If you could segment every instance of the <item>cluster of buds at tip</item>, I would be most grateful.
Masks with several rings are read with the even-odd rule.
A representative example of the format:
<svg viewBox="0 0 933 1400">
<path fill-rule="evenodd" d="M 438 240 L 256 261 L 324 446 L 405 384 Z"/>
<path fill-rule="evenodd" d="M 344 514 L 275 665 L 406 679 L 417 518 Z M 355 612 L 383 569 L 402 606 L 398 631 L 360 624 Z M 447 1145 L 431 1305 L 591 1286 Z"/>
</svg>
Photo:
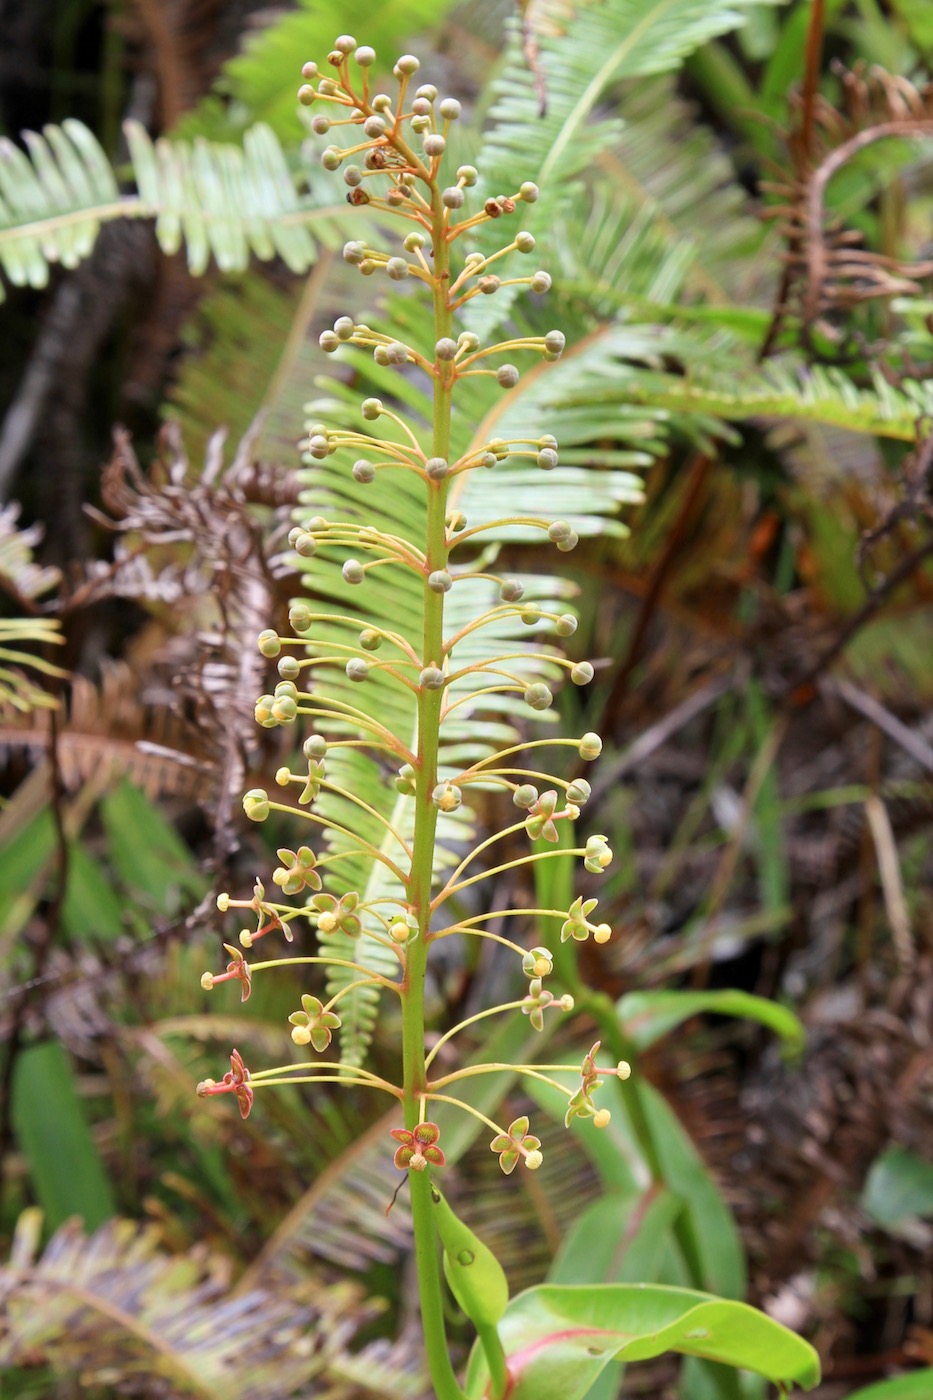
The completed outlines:
<svg viewBox="0 0 933 1400">
<path fill-rule="evenodd" d="M 592 934 L 595 942 L 602 944 L 608 941 L 611 936 L 611 926 L 606 923 L 593 924 L 588 917 L 595 908 L 598 902 L 595 898 L 584 900 L 579 897 L 573 901 L 568 912 L 568 917 L 561 927 L 561 941 L 565 942 L 572 938 L 577 941 L 584 941 Z"/>
<path fill-rule="evenodd" d="M 207 1097 L 232 1092 L 236 1097 L 242 1119 L 247 1118 L 253 1104 L 254 1092 L 250 1085 L 250 1073 L 237 1050 L 233 1050 L 230 1057 L 231 1070 L 225 1074 L 220 1084 L 209 1078 L 198 1083 L 196 1091 L 199 1097 Z"/>
<path fill-rule="evenodd" d="M 601 1068 L 596 1065 L 595 1058 L 602 1042 L 596 1041 L 582 1061 L 580 1088 L 570 1096 L 564 1124 L 568 1127 L 574 1118 L 591 1119 L 595 1127 L 604 1128 L 609 1124 L 611 1117 L 609 1110 L 604 1108 L 598 1109 L 593 1102 L 592 1095 L 599 1086 L 601 1078 L 612 1076 L 624 1081 L 630 1077 L 632 1067 L 625 1061 L 620 1061 L 614 1068 Z"/>
<path fill-rule="evenodd" d="M 437 1145 L 441 1129 L 434 1123 L 429 1121 L 419 1124 L 414 1130 L 402 1129 L 391 1129 L 391 1136 L 401 1144 L 394 1153 L 394 1165 L 401 1170 L 423 1171 L 429 1166 L 443 1167 L 446 1163 L 445 1154 Z"/>
</svg>

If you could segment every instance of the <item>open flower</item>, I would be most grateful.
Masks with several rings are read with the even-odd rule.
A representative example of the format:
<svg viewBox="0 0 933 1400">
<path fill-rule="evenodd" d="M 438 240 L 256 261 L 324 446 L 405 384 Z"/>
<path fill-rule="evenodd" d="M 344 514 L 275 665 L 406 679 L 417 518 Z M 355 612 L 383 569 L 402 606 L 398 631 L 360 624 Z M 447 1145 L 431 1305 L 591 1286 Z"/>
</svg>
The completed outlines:
<svg viewBox="0 0 933 1400">
<path fill-rule="evenodd" d="M 557 830 L 552 819 L 558 803 L 558 793 L 552 789 L 543 793 L 530 809 L 524 826 L 531 839 L 542 839 L 555 844 L 559 840 Z"/>
<path fill-rule="evenodd" d="M 429 1121 L 418 1125 L 414 1130 L 402 1129 L 391 1130 L 391 1136 L 401 1144 L 394 1154 L 394 1163 L 397 1168 L 423 1171 L 429 1164 L 440 1167 L 446 1165 L 446 1159 L 442 1150 L 436 1145 L 440 1135 L 440 1127 Z"/>
<path fill-rule="evenodd" d="M 565 1127 L 569 1125 L 574 1118 L 595 1118 L 598 1112 L 592 1100 L 592 1094 L 599 1085 L 599 1071 L 595 1063 L 595 1056 L 599 1049 L 601 1042 L 597 1041 L 586 1054 L 581 1065 L 581 1087 L 570 1097 L 565 1118 Z"/>
<path fill-rule="evenodd" d="M 542 1031 L 544 1023 L 543 1011 L 555 1001 L 552 993 L 542 987 L 542 979 L 538 976 L 530 981 L 528 994 L 523 1000 L 521 1008 L 522 1013 L 529 1016 L 531 1025 L 536 1031 Z"/>
<path fill-rule="evenodd" d="M 511 1122 L 507 1132 L 496 1136 L 490 1144 L 490 1149 L 499 1154 L 499 1164 L 504 1174 L 510 1174 L 514 1169 L 520 1157 L 524 1156 L 528 1167 L 532 1169 L 540 1164 L 540 1139 L 528 1133 L 529 1119 L 526 1115 Z"/>
<path fill-rule="evenodd" d="M 293 1013 L 287 1018 L 293 1027 L 291 1037 L 294 1043 L 301 1045 L 311 1044 L 315 1051 L 322 1053 L 331 1043 L 333 1030 L 339 1028 L 342 1024 L 339 1016 L 332 1012 L 324 1010 L 323 1003 L 317 998 L 308 994 L 301 996 L 302 1011 Z"/>
<path fill-rule="evenodd" d="M 233 1050 L 230 1057 L 231 1069 L 219 1084 L 211 1079 L 202 1080 L 197 1086 L 197 1095 L 204 1097 L 230 1092 L 235 1094 L 242 1118 L 247 1119 L 253 1103 L 254 1092 L 249 1083 L 250 1073 L 237 1050 Z"/>
<path fill-rule="evenodd" d="M 311 901 L 311 906 L 318 911 L 317 927 L 319 932 L 325 936 L 341 932 L 351 939 L 358 937 L 361 931 L 361 922 L 355 911 L 359 903 L 359 895 L 355 892 L 349 892 L 338 899 L 328 894 L 317 894 Z"/>
<path fill-rule="evenodd" d="M 321 879 L 315 870 L 316 857 L 309 847 L 303 846 L 296 852 L 283 847 L 277 851 L 278 858 L 284 863 L 273 872 L 273 881 L 287 895 L 299 894 L 306 887 L 312 890 L 320 890 L 322 885 Z"/>
</svg>

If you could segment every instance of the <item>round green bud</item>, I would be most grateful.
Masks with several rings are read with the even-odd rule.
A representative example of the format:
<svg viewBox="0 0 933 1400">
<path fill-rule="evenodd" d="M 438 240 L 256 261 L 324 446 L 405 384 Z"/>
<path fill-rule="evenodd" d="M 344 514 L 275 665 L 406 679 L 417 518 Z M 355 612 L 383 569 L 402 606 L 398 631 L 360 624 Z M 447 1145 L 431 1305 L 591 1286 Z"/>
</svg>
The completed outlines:
<svg viewBox="0 0 933 1400">
<path fill-rule="evenodd" d="M 516 787 L 513 793 L 513 802 L 516 807 L 524 810 L 528 810 L 532 808 L 538 800 L 539 796 L 538 788 L 531 784 L 523 784 Z"/>
<path fill-rule="evenodd" d="M 303 557 L 311 557 L 316 551 L 317 545 L 315 540 L 309 532 L 299 532 L 293 542 L 293 547 L 298 554 Z"/>
<path fill-rule="evenodd" d="M 585 661 L 575 664 L 572 668 L 570 674 L 571 679 L 574 684 L 580 686 L 587 684 L 592 680 L 594 673 L 594 669 L 591 663 Z"/>
<path fill-rule="evenodd" d="M 346 167 L 343 175 L 344 181 L 347 185 L 354 188 L 360 185 L 363 179 L 363 173 L 359 166 L 355 165 L 350 165 Z"/>
<path fill-rule="evenodd" d="M 406 279 L 409 275 L 409 266 L 407 260 L 397 256 L 389 259 L 385 265 L 385 269 L 390 279 L 398 281 Z"/>
<path fill-rule="evenodd" d="M 578 623 L 574 615 L 567 613 L 559 616 L 555 624 L 555 630 L 559 636 L 566 637 L 574 634 L 577 629 Z"/>
<path fill-rule="evenodd" d="M 540 294 L 546 293 L 551 289 L 552 283 L 551 277 L 546 271 L 538 270 L 532 276 L 530 280 L 530 287 L 533 292 Z"/>
<path fill-rule="evenodd" d="M 394 781 L 395 788 L 404 796 L 413 796 L 416 790 L 416 771 L 412 765 L 406 763 L 398 770 L 398 774 Z"/>
<path fill-rule="evenodd" d="M 558 330 L 551 330 L 545 335 L 544 340 L 545 350 L 548 354 L 552 354 L 558 356 L 563 352 L 566 343 L 566 339 L 563 333 Z"/>
<path fill-rule="evenodd" d="M 280 658 L 277 665 L 277 670 L 280 678 L 294 681 L 298 679 L 301 670 L 299 661 L 295 657 L 286 655 Z"/>
<path fill-rule="evenodd" d="M 374 347 L 373 352 L 373 359 L 379 366 L 386 367 L 389 365 L 389 358 L 387 348 L 381 344 Z"/>
<path fill-rule="evenodd" d="M 381 113 L 386 113 L 390 111 L 392 106 L 392 99 L 386 94 L 379 93 L 372 98 L 371 105 L 374 111 Z"/>
<path fill-rule="evenodd" d="M 539 196 L 539 190 L 536 184 L 531 181 L 526 181 L 520 187 L 519 192 L 519 196 L 524 202 L 531 203 L 536 202 Z"/>
<path fill-rule="evenodd" d="M 473 187 L 477 183 L 478 177 L 478 172 L 474 166 L 470 165 L 461 165 L 457 171 L 457 176 L 458 182 L 462 182 L 465 187 Z"/>
<path fill-rule="evenodd" d="M 539 606 L 535 604 L 527 604 L 520 614 L 521 621 L 526 625 L 533 626 L 540 621 L 541 615 L 541 610 Z"/>
<path fill-rule="evenodd" d="M 335 40 L 334 49 L 344 55 L 348 55 L 354 51 L 357 47 L 357 41 L 353 36 L 347 35 L 341 35 Z"/>
<path fill-rule="evenodd" d="M 303 64 L 301 72 L 303 77 L 309 81 L 316 77 L 318 73 L 318 65 L 313 61 L 309 61 Z"/>
<path fill-rule="evenodd" d="M 390 365 L 401 366 L 407 364 L 409 360 L 409 350 L 404 344 L 398 341 L 392 341 L 385 347 L 388 362 Z"/>
<path fill-rule="evenodd" d="M 438 110 L 441 116 L 446 120 L 456 120 L 461 114 L 461 104 L 456 98 L 445 98 L 440 102 Z"/>
<path fill-rule="evenodd" d="M 346 664 L 345 671 L 349 680 L 356 682 L 361 682 L 365 681 L 369 673 L 369 664 L 362 658 L 351 658 Z"/>
<path fill-rule="evenodd" d="M 353 464 L 352 471 L 353 479 L 362 484 L 367 484 L 373 482 L 375 475 L 375 469 L 372 463 L 364 459 L 359 459 Z"/>
<path fill-rule="evenodd" d="M 265 727 L 275 727 L 277 722 L 274 717 L 272 712 L 275 701 L 274 695 L 265 694 L 259 697 L 255 703 L 254 710 L 254 717 L 257 723 Z"/>
<path fill-rule="evenodd" d="M 342 316 L 337 318 L 334 324 L 333 330 L 339 341 L 344 342 L 350 340 L 356 330 L 356 326 L 352 318 L 348 316 Z"/>
<path fill-rule="evenodd" d="M 412 930 L 404 920 L 397 919 L 392 921 L 389 927 L 389 934 L 393 941 L 399 944 L 403 944 L 407 942 L 411 936 Z"/>
<path fill-rule="evenodd" d="M 316 114 L 311 121 L 311 127 L 313 132 L 318 135 L 324 135 L 330 130 L 331 122 L 329 118 L 323 114 Z"/>
<path fill-rule="evenodd" d="M 431 158 L 440 157 L 446 149 L 446 140 L 440 133 L 430 133 L 425 136 L 423 144 L 423 148 L 426 155 Z"/>
<path fill-rule="evenodd" d="M 306 631 L 312 626 L 312 616 L 309 608 L 304 602 L 296 602 L 290 606 L 288 617 L 290 627 L 297 633 Z"/>
<path fill-rule="evenodd" d="M 447 782 L 436 785 L 432 792 L 432 802 L 441 812 L 451 812 L 459 808 L 462 802 L 462 794 L 458 786 L 452 783 Z"/>
<path fill-rule="evenodd" d="M 556 451 L 559 445 L 556 437 L 550 434 L 543 434 L 538 441 L 538 446 L 543 449 L 550 448 Z"/>
<path fill-rule="evenodd" d="M 557 467 L 559 460 L 557 452 L 550 448 L 544 448 L 536 455 L 536 464 L 543 470 L 550 471 Z"/>
<path fill-rule="evenodd" d="M 293 700 L 297 703 L 298 697 L 298 690 L 293 680 L 281 679 L 275 684 L 274 697 L 276 700 L 286 698 Z"/>
<path fill-rule="evenodd" d="M 335 81 L 328 77 L 322 77 L 319 82 L 318 87 L 319 95 L 326 96 L 332 96 L 336 94 L 337 90 L 337 85 Z"/>
<path fill-rule="evenodd" d="M 457 353 L 458 345 L 451 337 L 443 337 L 435 343 L 435 355 L 437 360 L 447 362 L 453 361 Z"/>
<path fill-rule="evenodd" d="M 432 103 L 436 100 L 438 93 L 435 85 L 428 83 L 420 86 L 417 90 L 415 96 L 417 100 L 423 98 Z"/>
<path fill-rule="evenodd" d="M 344 260 L 352 265 L 358 265 L 363 262 L 366 255 L 366 251 L 364 246 L 360 241 L 351 240 L 344 245 L 342 256 Z"/>
<path fill-rule="evenodd" d="M 554 542 L 564 539 L 572 533 L 572 528 L 568 522 L 564 520 L 558 520 L 551 523 L 547 531 L 549 539 Z"/>
<path fill-rule="evenodd" d="M 448 475 L 449 467 L 447 460 L 441 457 L 433 457 L 428 459 L 425 465 L 425 470 L 427 475 L 430 480 L 437 481 L 443 480 Z"/>
<path fill-rule="evenodd" d="M 588 781 L 582 778 L 578 778 L 569 784 L 566 794 L 567 801 L 577 806 L 585 805 L 591 795 L 591 786 Z"/>
<path fill-rule="evenodd" d="M 445 206 L 450 209 L 458 209 L 462 207 L 464 203 L 465 197 L 462 190 L 456 186 L 452 186 L 444 189 L 442 193 L 442 201 Z"/>
<path fill-rule="evenodd" d="M 284 766 L 276 770 L 275 779 L 276 784 L 281 787 L 287 787 L 291 779 L 291 772 L 288 767 Z"/>
<path fill-rule="evenodd" d="M 562 552 L 569 552 L 573 550 L 579 542 L 579 536 L 575 531 L 571 531 L 570 534 L 560 539 L 556 543 L 557 549 Z"/>
<path fill-rule="evenodd" d="M 361 631 L 359 635 L 359 644 L 364 650 L 371 651 L 375 651 L 381 646 L 384 639 L 381 632 L 372 628 L 366 628 Z"/>
<path fill-rule="evenodd" d="M 268 794 L 263 790 L 258 788 L 250 790 L 244 794 L 243 801 L 244 812 L 248 819 L 257 822 L 265 821 L 270 813 Z"/>
<path fill-rule="evenodd" d="M 520 375 L 516 366 L 509 364 L 499 367 L 496 373 L 496 380 L 500 387 L 507 388 L 513 388 L 519 381 Z"/>
<path fill-rule="evenodd" d="M 437 666 L 427 666 L 419 673 L 419 684 L 422 688 L 430 690 L 437 690 L 443 687 L 445 678 L 443 673 Z"/>
<path fill-rule="evenodd" d="M 445 570 L 435 570 L 428 577 L 428 586 L 434 593 L 447 593 L 452 586 L 453 581 L 451 575 Z"/>
<path fill-rule="evenodd" d="M 369 421 L 377 420 L 383 411 L 383 405 L 381 400 L 377 398 L 368 398 L 361 404 L 361 411 L 363 418 Z"/>
<path fill-rule="evenodd" d="M 432 109 L 432 104 L 426 97 L 416 97 L 411 104 L 411 110 L 413 115 L 420 118 L 425 117 L 430 117 Z"/>
<path fill-rule="evenodd" d="M 480 278 L 477 284 L 482 295 L 491 295 L 498 291 L 501 285 L 500 277 L 489 274 Z"/>
<path fill-rule="evenodd" d="M 312 105 L 316 99 L 317 94 L 314 88 L 308 84 L 304 84 L 298 90 L 297 97 L 300 104 L 306 106 Z"/>
<path fill-rule="evenodd" d="M 379 265 L 376 261 L 370 258 L 364 258 L 358 265 L 360 273 L 365 276 L 369 276 L 376 272 Z"/>
<path fill-rule="evenodd" d="M 531 685 L 526 690 L 523 697 L 526 703 L 533 709 L 537 711 L 542 711 L 549 708 L 553 701 L 553 695 L 547 685 L 539 682 Z"/>
<path fill-rule="evenodd" d="M 591 762 L 600 756 L 602 749 L 602 741 L 599 735 L 594 732 L 590 731 L 582 736 L 578 746 L 579 757 Z"/>
<path fill-rule="evenodd" d="M 344 581 L 350 584 L 361 584 L 365 578 L 365 573 L 363 567 L 360 562 L 354 559 L 349 559 L 342 565 L 342 574 Z"/>
<path fill-rule="evenodd" d="M 266 629 L 259 634 L 257 645 L 261 654 L 268 659 L 272 659 L 279 655 L 281 648 L 281 642 L 274 629 Z"/>
<path fill-rule="evenodd" d="M 495 467 L 498 460 L 495 454 L 490 452 L 485 452 L 480 459 L 480 465 L 485 469 L 491 469 Z"/>
<path fill-rule="evenodd" d="M 415 230 L 406 235 L 402 246 L 409 252 L 415 252 L 423 248 L 426 242 L 425 236 L 421 233 Z"/>
<path fill-rule="evenodd" d="M 385 134 L 386 127 L 385 123 L 381 117 L 377 115 L 372 115 L 366 119 L 363 125 L 363 130 L 366 136 L 372 139 L 377 139 Z"/>
<path fill-rule="evenodd" d="M 369 46 L 361 46 L 355 50 L 355 61 L 361 67 L 368 67 L 373 65 L 376 60 L 376 54 L 374 49 Z"/>
<path fill-rule="evenodd" d="M 316 460 L 322 460 L 328 456 L 330 451 L 328 438 L 322 435 L 316 434 L 308 438 L 308 443 L 309 455 Z M 334 333 L 324 333 L 332 335 Z"/>
<path fill-rule="evenodd" d="M 291 696 L 286 695 L 276 698 L 272 708 L 272 715 L 279 724 L 286 724 L 293 723 L 297 716 L 297 704 Z"/>
<path fill-rule="evenodd" d="M 517 249 L 520 253 L 527 254 L 533 251 L 536 245 L 536 241 L 534 237 L 530 232 L 524 231 L 520 231 L 515 237 L 514 241 Z"/>
<path fill-rule="evenodd" d="M 416 56 L 409 54 L 405 54 L 400 57 L 394 67 L 394 72 L 396 77 L 405 76 L 413 76 L 420 68 L 420 62 Z"/>
<path fill-rule="evenodd" d="M 519 601 L 524 595 L 524 587 L 518 580 L 512 579 L 507 579 L 502 582 L 499 590 L 502 601 L 509 603 L 514 603 Z"/>
<path fill-rule="evenodd" d="M 332 172 L 337 170 L 342 162 L 343 154 L 341 150 L 335 146 L 329 146 L 323 151 L 320 158 L 322 166 L 327 170 Z"/>
<path fill-rule="evenodd" d="M 431 131 L 431 119 L 429 115 L 417 113 L 411 117 L 410 124 L 414 133 L 422 135 Z"/>
</svg>

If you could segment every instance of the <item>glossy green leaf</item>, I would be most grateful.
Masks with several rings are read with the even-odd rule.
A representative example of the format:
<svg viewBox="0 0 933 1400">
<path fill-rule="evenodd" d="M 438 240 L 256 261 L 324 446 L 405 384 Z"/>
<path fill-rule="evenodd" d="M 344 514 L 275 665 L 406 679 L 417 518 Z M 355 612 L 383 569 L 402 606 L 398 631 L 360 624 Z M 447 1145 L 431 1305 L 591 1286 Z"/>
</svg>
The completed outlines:
<svg viewBox="0 0 933 1400">
<path fill-rule="evenodd" d="M 54 1229 L 73 1216 L 81 1216 L 87 1229 L 96 1228 L 113 1215 L 116 1209 L 107 1175 L 90 1132 L 76 1088 L 74 1068 L 63 1047 L 54 1040 L 25 1049 L 17 1058 L 13 1081 L 13 1122 L 17 1140 L 28 1165 L 32 1184 L 49 1226 Z"/>
<path fill-rule="evenodd" d="M 863 1209 L 883 1228 L 897 1232 L 919 1217 L 933 1216 L 933 1164 L 904 1148 L 892 1147 L 877 1158 L 868 1173 L 861 1201 Z"/>
<path fill-rule="evenodd" d="M 928 1400 L 933 1393 L 933 1367 L 920 1370 L 870 1385 L 855 1392 L 849 1396 L 847 1400 Z"/>
<path fill-rule="evenodd" d="M 618 1012 L 625 1033 L 637 1048 L 645 1049 L 694 1015 L 707 1013 L 753 1020 L 772 1030 L 783 1039 L 788 1048 L 796 1052 L 802 1049 L 805 1036 L 803 1025 L 792 1011 L 772 1000 L 736 990 L 697 992 L 672 990 L 627 993 L 618 1003 Z"/>
<path fill-rule="evenodd" d="M 646 1282 L 665 1281 L 675 1277 L 678 1264 L 677 1252 L 671 1241 L 671 1226 L 684 1208 L 683 1202 L 663 1188 L 650 1188 L 647 1192 L 612 1191 L 591 1204 L 580 1216 L 563 1241 L 548 1275 L 548 1282 L 566 1284 L 604 1282 Z"/>
<path fill-rule="evenodd" d="M 747 1304 L 721 1300 L 693 1290 L 658 1286 L 620 1284 L 571 1287 L 548 1285 L 528 1290 L 512 1301 L 499 1327 L 514 1383 L 511 1400 L 573 1400 L 582 1397 L 611 1360 L 634 1362 L 674 1351 L 758 1372 L 777 1384 L 814 1387 L 820 1379 L 819 1357 L 809 1343 Z M 473 1349 L 466 1379 L 467 1396 L 479 1398 L 487 1380 L 481 1353 Z"/>
</svg>

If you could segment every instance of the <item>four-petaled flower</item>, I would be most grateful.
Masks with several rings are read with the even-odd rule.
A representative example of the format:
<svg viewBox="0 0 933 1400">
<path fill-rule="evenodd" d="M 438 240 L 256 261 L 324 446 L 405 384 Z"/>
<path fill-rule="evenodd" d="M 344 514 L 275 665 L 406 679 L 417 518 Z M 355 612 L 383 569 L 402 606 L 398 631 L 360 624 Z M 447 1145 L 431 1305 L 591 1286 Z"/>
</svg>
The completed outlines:
<svg viewBox="0 0 933 1400">
<path fill-rule="evenodd" d="M 301 997 L 302 1011 L 293 1013 L 287 1018 L 293 1027 L 291 1037 L 296 1044 L 303 1045 L 310 1044 L 318 1053 L 322 1053 L 331 1043 L 333 1030 L 339 1028 L 342 1024 L 339 1016 L 330 1011 L 325 1011 L 322 1002 L 316 997 L 306 994 Z"/>
<path fill-rule="evenodd" d="M 583 1059 L 581 1070 L 581 1086 L 569 1099 L 564 1125 L 568 1126 L 575 1117 L 588 1118 L 595 1117 L 598 1111 L 592 1100 L 592 1094 L 599 1085 L 599 1072 L 595 1063 L 595 1057 L 600 1047 L 601 1042 L 597 1040 Z"/>
<path fill-rule="evenodd" d="M 440 1135 L 440 1128 L 432 1122 L 423 1122 L 413 1130 L 403 1129 L 391 1129 L 391 1136 L 401 1144 L 394 1153 L 394 1163 L 397 1168 L 423 1171 L 429 1165 L 441 1167 L 446 1164 L 446 1158 L 442 1150 L 436 1145 Z"/>
<path fill-rule="evenodd" d="M 552 789 L 544 792 L 529 810 L 529 814 L 524 825 L 531 840 L 540 838 L 555 844 L 559 839 L 557 830 L 552 819 L 556 809 L 558 800 L 558 793 Z"/>
<path fill-rule="evenodd" d="M 588 916 L 596 906 L 598 902 L 595 898 L 584 900 L 579 896 L 570 906 L 567 919 L 561 927 L 561 941 L 565 942 L 571 938 L 580 941 L 585 941 L 592 927 L 588 920 Z"/>
<path fill-rule="evenodd" d="M 230 1057 L 231 1069 L 219 1084 L 209 1078 L 197 1084 L 197 1094 L 202 1097 L 231 1092 L 236 1096 L 242 1119 L 247 1118 L 253 1103 L 254 1092 L 250 1085 L 250 1073 L 237 1050 L 233 1050 Z"/>
<path fill-rule="evenodd" d="M 355 912 L 359 903 L 359 895 L 354 892 L 349 892 L 338 899 L 328 894 L 315 895 L 311 901 L 312 907 L 318 911 L 317 927 L 320 934 L 329 935 L 340 932 L 353 940 L 360 935 L 362 924 Z"/>
<path fill-rule="evenodd" d="M 320 890 L 323 882 L 315 869 L 316 857 L 309 847 L 301 846 L 297 852 L 284 848 L 277 850 L 278 858 L 284 863 L 273 872 L 273 881 L 287 895 L 294 895 L 299 893 L 306 887 L 312 890 Z"/>
<path fill-rule="evenodd" d="M 511 1122 L 507 1132 L 497 1135 L 490 1144 L 490 1149 L 499 1154 L 499 1164 L 504 1174 L 510 1174 L 514 1169 L 520 1157 L 525 1156 L 528 1167 L 540 1164 L 540 1140 L 535 1136 L 528 1133 L 529 1119 L 526 1115 Z"/>
</svg>

